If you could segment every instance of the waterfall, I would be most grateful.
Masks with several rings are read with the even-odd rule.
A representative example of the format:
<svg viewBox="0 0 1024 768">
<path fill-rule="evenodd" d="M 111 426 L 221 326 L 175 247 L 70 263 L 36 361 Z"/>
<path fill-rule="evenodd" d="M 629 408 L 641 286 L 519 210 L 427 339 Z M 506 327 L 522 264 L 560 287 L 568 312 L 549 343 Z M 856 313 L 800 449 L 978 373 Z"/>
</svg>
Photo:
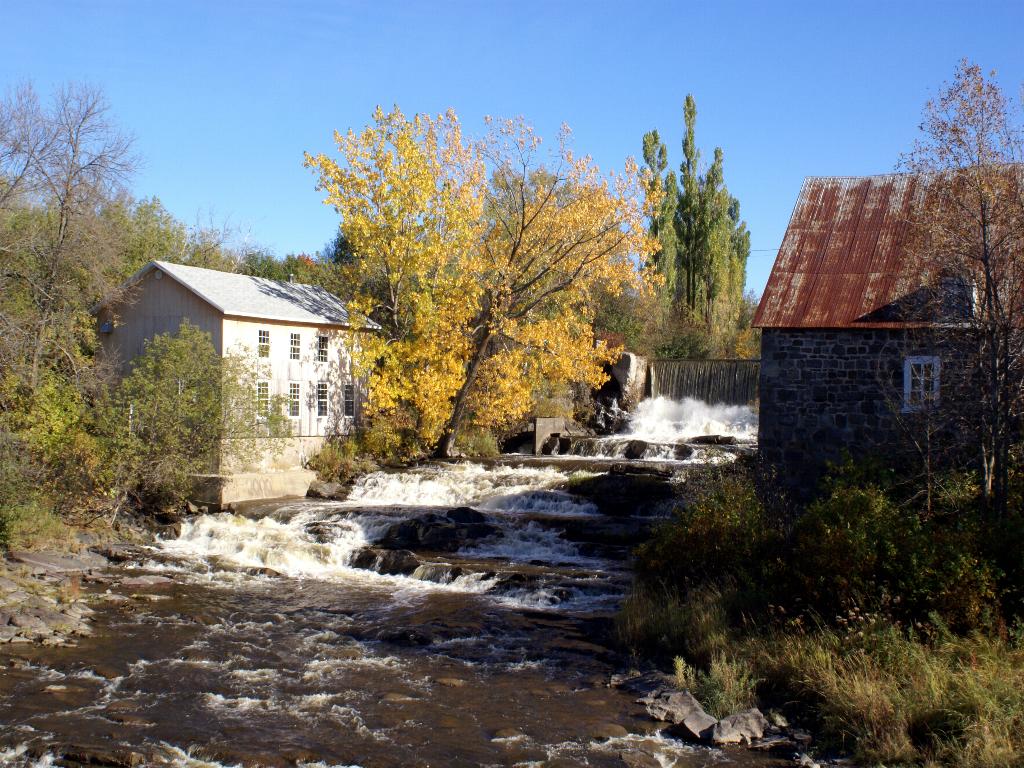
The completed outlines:
<svg viewBox="0 0 1024 768">
<path fill-rule="evenodd" d="M 652 398 L 663 397 L 677 401 L 692 398 L 711 404 L 746 405 L 757 399 L 760 361 L 747 360 L 673 360 L 663 359 L 653 361 L 650 370 L 650 394 Z"/>
</svg>

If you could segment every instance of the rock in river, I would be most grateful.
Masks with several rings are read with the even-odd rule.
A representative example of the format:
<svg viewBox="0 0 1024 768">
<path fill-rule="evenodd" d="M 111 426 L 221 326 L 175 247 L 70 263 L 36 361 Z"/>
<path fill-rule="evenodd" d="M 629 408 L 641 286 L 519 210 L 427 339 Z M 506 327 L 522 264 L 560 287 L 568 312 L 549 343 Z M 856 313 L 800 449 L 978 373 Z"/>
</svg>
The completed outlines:
<svg viewBox="0 0 1024 768">
<path fill-rule="evenodd" d="M 637 701 L 644 704 L 650 716 L 655 719 L 681 725 L 688 736 L 695 739 L 705 738 L 710 729 L 716 727 L 717 720 L 705 712 L 702 706 L 689 691 L 657 691 Z"/>
<path fill-rule="evenodd" d="M 769 723 L 758 708 L 751 708 L 724 718 L 715 725 L 711 734 L 712 741 L 717 745 L 728 744 L 749 743 L 762 737 Z"/>
<path fill-rule="evenodd" d="M 457 550 L 469 541 L 488 537 L 497 534 L 500 530 L 495 526 L 487 522 L 485 516 L 469 508 L 456 508 L 443 515 L 432 513 L 401 521 L 389 527 L 376 544 L 387 549 L 423 550 L 452 552 Z"/>
</svg>

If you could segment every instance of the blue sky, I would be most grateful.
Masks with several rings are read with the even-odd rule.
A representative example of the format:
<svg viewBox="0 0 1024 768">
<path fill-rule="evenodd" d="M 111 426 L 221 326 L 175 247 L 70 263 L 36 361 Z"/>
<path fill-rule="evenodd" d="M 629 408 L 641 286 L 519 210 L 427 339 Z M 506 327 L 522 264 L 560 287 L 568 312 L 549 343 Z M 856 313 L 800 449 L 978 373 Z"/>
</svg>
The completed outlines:
<svg viewBox="0 0 1024 768">
<path fill-rule="evenodd" d="M 301 153 L 332 150 L 332 130 L 364 126 L 376 105 L 399 104 L 406 113 L 457 110 L 468 132 L 481 132 L 483 115 L 524 116 L 553 142 L 561 122 L 573 127 L 576 150 L 591 154 L 602 168 L 620 167 L 627 155 L 639 156 L 642 133 L 656 126 L 668 144 L 673 167 L 681 161 L 682 101 L 692 91 L 698 106 L 697 138 L 707 158 L 716 144 L 724 149 L 726 179 L 753 233 L 748 288 L 761 292 L 802 180 L 805 175 L 855 175 L 890 171 L 915 138 L 922 107 L 964 56 L 998 72 L 1001 85 L 1016 99 L 1024 76 L 1024 2 L 703 2 L 394 2 L 193 2 L 1 0 L 5 52 L 0 58 L 0 86 L 31 78 L 42 92 L 65 80 L 84 80 L 104 88 L 118 121 L 134 135 L 143 166 L 133 182 L 136 196 L 157 195 L 174 214 L 190 222 L 224 221 L 277 254 L 317 250 L 333 235 L 338 216 L 321 202 Z"/>
</svg>

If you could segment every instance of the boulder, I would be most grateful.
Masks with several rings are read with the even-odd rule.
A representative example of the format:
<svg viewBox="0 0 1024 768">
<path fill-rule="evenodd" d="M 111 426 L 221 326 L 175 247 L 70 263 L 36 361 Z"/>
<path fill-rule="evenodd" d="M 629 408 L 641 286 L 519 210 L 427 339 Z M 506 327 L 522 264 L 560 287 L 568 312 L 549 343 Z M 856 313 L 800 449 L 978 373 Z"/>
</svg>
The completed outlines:
<svg viewBox="0 0 1024 768">
<path fill-rule="evenodd" d="M 619 359 L 611 368 L 612 377 L 619 386 L 622 404 L 628 409 L 642 400 L 647 379 L 648 363 L 645 359 L 634 353 L 628 352 L 623 352 Z"/>
<path fill-rule="evenodd" d="M 451 552 L 459 549 L 468 542 L 497 534 L 500 530 L 490 523 L 484 522 L 485 518 L 473 510 L 458 508 L 445 515 L 431 513 L 399 522 L 394 524 L 387 529 L 377 543 L 381 547 L 387 549 L 422 550 Z"/>
<path fill-rule="evenodd" d="M 353 567 L 368 570 L 387 575 L 407 575 L 412 573 L 420 566 L 420 562 L 409 550 L 382 550 L 370 548 L 360 550 L 355 554 L 350 563 Z"/>
<path fill-rule="evenodd" d="M 648 443 L 643 440 L 635 439 L 637 440 L 630 440 L 625 447 L 624 458 L 631 460 L 635 460 L 642 459 L 648 448 Z"/>
<path fill-rule="evenodd" d="M 685 443 L 678 443 L 673 450 L 674 459 L 683 460 L 691 458 L 695 454 L 695 449 L 691 446 Z"/>
<path fill-rule="evenodd" d="M 717 720 L 706 712 L 690 691 L 656 691 L 651 694 L 638 700 L 638 703 L 644 704 L 650 716 L 657 720 L 673 723 L 682 727 L 685 735 L 694 739 L 706 738 L 706 734 L 713 728 L 717 727 Z"/>
<path fill-rule="evenodd" d="M 736 445 L 738 442 L 736 437 L 727 435 L 703 435 L 691 439 L 689 442 L 700 445 Z"/>
<path fill-rule="evenodd" d="M 348 492 L 347 487 L 339 483 L 327 482 L 315 480 L 311 484 L 307 492 L 307 497 L 332 500 L 343 500 L 347 498 Z"/>
<path fill-rule="evenodd" d="M 716 745 L 748 743 L 761 738 L 769 724 L 763 714 L 756 707 L 725 717 L 717 723 L 711 732 L 711 739 Z"/>
</svg>

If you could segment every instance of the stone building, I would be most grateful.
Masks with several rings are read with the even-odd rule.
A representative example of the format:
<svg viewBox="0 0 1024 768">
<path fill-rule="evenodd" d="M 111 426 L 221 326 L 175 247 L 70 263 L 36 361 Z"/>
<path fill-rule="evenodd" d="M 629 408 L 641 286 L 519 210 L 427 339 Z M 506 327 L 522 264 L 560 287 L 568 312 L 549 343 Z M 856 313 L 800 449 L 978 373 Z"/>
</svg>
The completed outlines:
<svg viewBox="0 0 1024 768">
<path fill-rule="evenodd" d="M 122 299 L 94 307 L 104 357 L 114 360 L 125 374 L 148 340 L 159 334 L 175 333 L 186 320 L 209 334 L 217 353 L 252 356 L 260 369 L 255 395 L 258 400 L 283 399 L 292 428 L 290 438 L 267 438 L 278 442 L 255 463 L 237 467 L 225 459 L 199 486 L 197 501 L 220 505 L 246 500 L 305 494 L 314 473 L 304 469 L 305 460 L 319 450 L 327 436 L 348 433 L 360 422 L 365 389 L 353 375 L 345 332 L 351 328 L 345 304 L 322 288 L 153 260 L 127 281 Z"/>
<path fill-rule="evenodd" d="M 754 320 L 762 332 L 760 381 L 759 450 L 768 462 L 780 468 L 783 479 L 807 488 L 828 461 L 867 455 L 888 455 L 895 451 L 915 413 L 938 403 L 942 363 L 925 325 L 911 319 L 926 287 L 908 258 L 909 217 L 920 192 L 920 181 L 909 174 L 848 178 L 826 177 L 805 180 Z"/>
</svg>

